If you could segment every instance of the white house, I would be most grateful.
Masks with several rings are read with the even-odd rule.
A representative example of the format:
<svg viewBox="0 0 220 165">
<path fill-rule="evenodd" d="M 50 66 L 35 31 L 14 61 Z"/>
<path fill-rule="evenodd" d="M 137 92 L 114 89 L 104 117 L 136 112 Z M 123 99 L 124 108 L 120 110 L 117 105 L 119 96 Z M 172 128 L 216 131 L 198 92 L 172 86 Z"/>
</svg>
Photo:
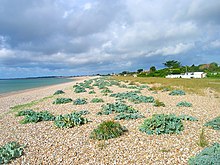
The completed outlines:
<svg viewBox="0 0 220 165">
<path fill-rule="evenodd" d="M 202 78 L 206 77 L 206 73 L 202 72 L 187 72 L 183 74 L 175 74 L 167 75 L 166 78 Z"/>
</svg>

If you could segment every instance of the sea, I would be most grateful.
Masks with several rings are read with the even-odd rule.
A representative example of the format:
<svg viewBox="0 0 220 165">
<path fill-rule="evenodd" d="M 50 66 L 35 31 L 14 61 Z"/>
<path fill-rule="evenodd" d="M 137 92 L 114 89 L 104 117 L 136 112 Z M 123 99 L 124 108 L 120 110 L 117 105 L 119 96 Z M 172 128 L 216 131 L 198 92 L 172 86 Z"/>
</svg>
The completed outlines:
<svg viewBox="0 0 220 165">
<path fill-rule="evenodd" d="M 68 82 L 74 81 L 72 80 L 74 79 L 64 78 L 24 78 L 20 79 L 0 79 L 0 94 L 3 94 L 11 92 L 15 92 L 28 89 L 40 87 L 52 85 Z"/>
</svg>

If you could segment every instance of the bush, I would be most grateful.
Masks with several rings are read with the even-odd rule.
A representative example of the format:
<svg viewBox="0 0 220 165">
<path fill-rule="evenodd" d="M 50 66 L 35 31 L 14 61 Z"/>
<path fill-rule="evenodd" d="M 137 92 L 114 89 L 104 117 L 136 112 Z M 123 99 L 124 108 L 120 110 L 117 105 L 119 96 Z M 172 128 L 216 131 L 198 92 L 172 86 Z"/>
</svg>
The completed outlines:
<svg viewBox="0 0 220 165">
<path fill-rule="evenodd" d="M 74 113 L 62 115 L 57 116 L 55 119 L 54 123 L 56 127 L 63 128 L 69 128 L 80 125 L 84 124 L 88 122 L 88 119 L 81 117 L 81 114 L 77 113 L 74 112 Z"/>
<path fill-rule="evenodd" d="M 187 115 L 183 114 L 178 117 L 182 120 L 194 121 L 198 121 L 198 119 L 192 116 Z"/>
<path fill-rule="evenodd" d="M 189 165 L 219 165 L 220 163 L 220 144 L 218 143 L 214 143 L 213 145 L 204 149 L 198 154 L 194 157 L 191 157 L 188 161 Z"/>
<path fill-rule="evenodd" d="M 22 156 L 23 152 L 24 146 L 23 146 L 16 142 L 10 142 L 4 145 L 5 146 L 0 147 L 0 164 L 3 164 L 10 163 L 11 160 Z"/>
<path fill-rule="evenodd" d="M 169 95 L 185 95 L 185 92 L 182 90 L 174 90 L 170 92 Z"/>
<path fill-rule="evenodd" d="M 57 90 L 53 95 L 56 95 L 65 93 L 65 92 L 61 90 Z"/>
<path fill-rule="evenodd" d="M 120 113 L 124 112 L 125 113 L 135 113 L 139 112 L 132 107 L 120 102 L 115 102 L 117 103 L 111 103 L 113 104 L 107 103 L 107 104 L 102 106 L 102 111 L 97 113 L 97 115 L 104 115 L 102 114 L 107 115 L 114 113 L 112 112 Z"/>
<path fill-rule="evenodd" d="M 153 105 L 153 106 L 160 107 L 160 106 L 165 107 L 165 105 L 162 101 L 161 103 L 157 98 L 157 101 L 156 99 Z"/>
<path fill-rule="evenodd" d="M 180 102 L 175 106 L 182 107 L 192 107 L 192 104 L 188 102 L 184 101 Z"/>
<path fill-rule="evenodd" d="M 100 92 L 103 93 L 113 93 L 113 91 L 112 91 L 107 88 L 104 89 Z"/>
<path fill-rule="evenodd" d="M 36 112 L 31 110 L 27 110 L 19 112 L 17 116 L 24 116 L 26 117 L 22 120 L 21 121 L 20 123 L 22 124 L 31 123 L 31 122 L 36 123 L 42 121 L 53 121 L 55 118 L 50 112 L 46 111 Z"/>
<path fill-rule="evenodd" d="M 126 119 L 124 120 L 135 119 L 140 118 L 144 118 L 146 117 L 138 113 L 133 113 L 129 114 L 125 113 L 121 113 L 117 115 L 114 119 L 115 120 L 119 120 Z"/>
<path fill-rule="evenodd" d="M 93 98 L 91 101 L 91 103 L 97 103 L 104 102 L 104 100 L 100 98 Z"/>
<path fill-rule="evenodd" d="M 217 117 L 210 121 L 204 124 L 204 126 L 206 126 L 210 127 L 215 130 L 220 130 L 220 116 Z"/>
<path fill-rule="evenodd" d="M 93 94 L 97 93 L 93 90 L 88 92 L 90 93 L 88 94 Z"/>
<path fill-rule="evenodd" d="M 181 119 L 172 114 L 170 115 L 160 114 L 156 114 L 151 117 L 153 118 L 146 119 L 142 125 L 140 127 L 140 131 L 145 132 L 145 133 L 150 135 L 151 134 L 158 134 L 156 135 L 162 134 L 166 134 L 179 133 L 184 129 L 183 126 Z"/>
<path fill-rule="evenodd" d="M 79 93 L 86 92 L 85 88 L 78 85 L 76 85 L 74 91 L 75 93 Z"/>
<path fill-rule="evenodd" d="M 78 98 L 72 102 L 74 103 L 72 104 L 76 105 L 80 105 L 87 104 L 87 102 L 85 98 L 82 99 Z"/>
<path fill-rule="evenodd" d="M 64 104 L 74 101 L 70 98 L 58 98 L 52 103 L 55 104 Z"/>
<path fill-rule="evenodd" d="M 118 122 L 110 121 L 106 121 L 102 122 L 99 126 L 98 124 L 98 127 L 91 132 L 90 137 L 90 138 L 100 140 L 105 140 L 118 137 L 122 135 L 123 133 L 127 131 L 127 129 L 126 128 L 121 126 Z"/>
</svg>

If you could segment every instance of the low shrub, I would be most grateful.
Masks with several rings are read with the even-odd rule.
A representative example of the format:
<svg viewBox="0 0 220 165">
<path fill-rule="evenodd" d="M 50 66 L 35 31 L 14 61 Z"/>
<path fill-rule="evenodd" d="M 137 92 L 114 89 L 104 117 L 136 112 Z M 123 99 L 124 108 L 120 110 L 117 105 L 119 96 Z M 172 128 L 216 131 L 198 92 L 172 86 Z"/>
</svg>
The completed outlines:
<svg viewBox="0 0 220 165">
<path fill-rule="evenodd" d="M 88 94 L 93 94 L 97 93 L 93 90 L 88 92 L 90 93 Z"/>
<path fill-rule="evenodd" d="M 0 164 L 6 164 L 12 162 L 10 161 L 14 159 L 22 156 L 23 152 L 25 146 L 18 144 L 20 143 L 14 142 L 8 142 L 10 143 L 6 143 L 4 146 L 0 147 Z"/>
<path fill-rule="evenodd" d="M 98 103 L 103 102 L 105 101 L 101 98 L 93 98 L 91 101 L 91 103 Z"/>
<path fill-rule="evenodd" d="M 30 109 L 29 111 L 29 109 L 27 110 L 19 111 L 16 115 L 16 116 L 20 116 L 31 115 L 35 113 L 34 111 Z"/>
<path fill-rule="evenodd" d="M 53 95 L 56 95 L 65 93 L 65 92 L 61 90 L 57 90 Z"/>
<path fill-rule="evenodd" d="M 86 92 L 85 88 L 78 85 L 77 85 L 73 88 L 75 88 L 74 91 L 75 93 L 79 93 Z"/>
<path fill-rule="evenodd" d="M 126 113 L 121 113 L 117 115 L 114 119 L 115 120 L 120 120 L 124 119 L 126 120 L 133 119 L 144 118 L 146 117 L 138 113 L 128 113 L 130 114 Z"/>
<path fill-rule="evenodd" d="M 220 116 L 217 117 L 212 120 L 205 123 L 204 126 L 210 127 L 215 130 L 220 130 Z"/>
<path fill-rule="evenodd" d="M 50 112 L 46 111 L 37 112 L 30 110 L 25 110 L 27 111 L 23 111 L 19 112 L 19 115 L 17 116 L 24 116 L 24 117 L 23 121 L 22 119 L 20 123 L 22 124 L 31 123 L 35 123 L 43 121 L 53 121 L 55 119 L 54 114 L 53 116 Z"/>
<path fill-rule="evenodd" d="M 81 114 L 74 112 L 74 113 L 62 115 L 57 116 L 54 121 L 55 126 L 61 128 L 70 128 L 76 126 L 78 126 L 84 124 L 88 122 L 88 119 L 87 118 L 83 118 L 81 115 Z"/>
<path fill-rule="evenodd" d="M 156 99 L 153 105 L 153 106 L 160 107 L 160 106 L 165 107 L 165 105 L 162 101 L 161 103 L 157 98 L 157 101 Z"/>
<path fill-rule="evenodd" d="M 64 104 L 69 103 L 73 101 L 71 98 L 58 98 L 52 103 L 55 104 Z"/>
<path fill-rule="evenodd" d="M 188 161 L 189 165 L 219 165 L 220 163 L 220 144 L 218 143 L 214 143 L 212 146 L 208 147 L 207 147 L 204 149 L 199 153 L 195 156 L 190 158 Z"/>
<path fill-rule="evenodd" d="M 145 133 L 150 135 L 151 134 L 158 134 L 156 135 L 163 134 L 167 134 L 180 133 L 184 128 L 183 129 L 183 124 L 180 118 L 172 114 L 168 115 L 162 114 L 156 114 L 151 117 L 153 118 L 146 119 L 142 125 L 141 125 L 139 130 L 142 132 L 146 132 Z"/>
<path fill-rule="evenodd" d="M 182 90 L 174 90 L 170 92 L 169 95 L 185 95 L 185 92 Z"/>
<path fill-rule="evenodd" d="M 111 89 L 106 88 L 102 90 L 101 93 L 113 93 L 113 91 L 109 90 Z"/>
<path fill-rule="evenodd" d="M 180 102 L 175 106 L 182 107 L 192 107 L 192 104 L 188 102 L 184 101 Z"/>
<path fill-rule="evenodd" d="M 72 104 L 76 105 L 80 105 L 87 104 L 87 102 L 85 98 L 80 99 L 82 98 L 78 98 L 72 102 L 74 103 Z"/>
<path fill-rule="evenodd" d="M 106 121 L 102 122 L 99 126 L 98 124 L 98 127 L 91 132 L 90 137 L 91 139 L 104 140 L 105 140 L 118 137 L 122 135 L 123 133 L 127 131 L 127 129 L 119 124 L 118 122 L 112 121 Z"/>
<path fill-rule="evenodd" d="M 198 119 L 192 116 L 187 115 L 183 114 L 178 117 L 182 120 L 194 121 L 198 121 Z"/>
<path fill-rule="evenodd" d="M 107 103 L 107 104 L 102 106 L 102 111 L 97 113 L 97 115 L 108 115 L 114 113 L 112 112 L 120 113 L 124 112 L 125 113 L 135 113 L 139 112 L 132 107 L 120 102 L 115 102 L 117 103 Z"/>
</svg>

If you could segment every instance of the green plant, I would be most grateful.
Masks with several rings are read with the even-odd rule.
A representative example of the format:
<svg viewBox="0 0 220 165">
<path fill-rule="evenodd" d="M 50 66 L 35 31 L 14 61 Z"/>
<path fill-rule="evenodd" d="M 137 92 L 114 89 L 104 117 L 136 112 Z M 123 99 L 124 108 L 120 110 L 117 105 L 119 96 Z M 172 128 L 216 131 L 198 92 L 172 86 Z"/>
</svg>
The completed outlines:
<svg viewBox="0 0 220 165">
<path fill-rule="evenodd" d="M 105 101 L 101 98 L 93 98 L 91 101 L 91 103 L 98 103 L 103 102 Z"/>
<path fill-rule="evenodd" d="M 141 125 L 139 130 L 142 132 L 146 132 L 145 133 L 150 135 L 151 134 L 157 134 L 157 135 L 161 134 L 165 134 L 180 133 L 184 128 L 183 129 L 183 124 L 180 118 L 172 114 L 168 115 L 162 114 L 156 114 L 151 117 L 153 118 L 146 119 L 142 125 Z"/>
<path fill-rule="evenodd" d="M 53 95 L 56 95 L 65 93 L 65 92 L 61 90 L 57 90 Z"/>
<path fill-rule="evenodd" d="M 8 142 L 10 143 L 6 143 L 4 146 L 0 147 L 0 164 L 3 164 L 10 163 L 11 160 L 22 156 L 23 152 L 25 146 L 18 144 L 20 143 L 14 142 Z"/>
<path fill-rule="evenodd" d="M 187 102 L 185 101 L 181 101 L 183 102 L 179 102 L 176 106 L 181 107 L 192 107 L 192 103 Z"/>
<path fill-rule="evenodd" d="M 198 121 L 198 119 L 192 116 L 187 115 L 183 114 L 178 117 L 182 120 L 194 121 Z"/>
<path fill-rule="evenodd" d="M 55 126 L 61 128 L 69 128 L 80 125 L 84 124 L 88 122 L 88 119 L 86 118 L 81 117 L 81 114 L 74 112 L 70 114 L 61 115 L 57 116 L 54 121 Z"/>
<path fill-rule="evenodd" d="M 73 87 L 75 88 L 74 91 L 75 93 L 79 93 L 86 92 L 85 88 L 81 86 L 77 85 Z"/>
<path fill-rule="evenodd" d="M 185 92 L 182 90 L 174 90 L 170 92 L 169 95 L 185 95 Z"/>
<path fill-rule="evenodd" d="M 208 141 L 206 139 L 204 130 L 202 127 L 202 130 L 199 136 L 199 140 L 197 144 L 201 147 L 204 147 L 208 145 Z"/>
<path fill-rule="evenodd" d="M 22 119 L 20 123 L 22 124 L 31 123 L 31 122 L 36 123 L 42 121 L 53 121 L 55 118 L 50 112 L 46 111 L 37 112 L 30 110 L 25 110 L 20 112 L 16 115 L 20 116 L 24 116 L 24 117 L 23 121 Z"/>
<path fill-rule="evenodd" d="M 55 104 L 64 104 L 74 101 L 70 98 L 56 98 L 56 100 L 52 103 Z"/>
<path fill-rule="evenodd" d="M 120 102 L 115 102 L 117 103 L 111 103 L 113 104 L 107 103 L 107 104 L 102 106 L 102 111 L 97 113 L 97 115 L 108 115 L 114 113 L 112 112 L 121 113 L 123 112 L 128 113 L 135 113 L 139 112 L 132 107 Z"/>
<path fill-rule="evenodd" d="M 204 126 L 206 126 L 210 127 L 215 130 L 220 130 L 220 116 L 217 117 L 212 120 L 205 123 Z"/>
<path fill-rule="evenodd" d="M 157 98 L 157 101 L 156 99 L 153 105 L 153 106 L 160 107 L 160 106 L 165 107 L 165 105 L 162 101 L 161 103 Z"/>
<path fill-rule="evenodd" d="M 204 149 L 199 153 L 195 156 L 190 158 L 188 161 L 189 165 L 219 165 L 220 163 L 220 144 L 218 143 L 214 143 L 212 146 L 208 147 L 207 147 Z"/>
<path fill-rule="evenodd" d="M 80 99 L 82 98 L 78 98 L 72 102 L 74 103 L 72 104 L 76 105 L 80 105 L 87 104 L 87 102 L 85 98 Z"/>
<path fill-rule="evenodd" d="M 82 110 L 78 112 L 74 112 L 79 114 L 82 115 L 86 115 L 91 113 L 87 110 Z"/>
<path fill-rule="evenodd" d="M 105 88 L 100 92 L 103 93 L 112 93 L 114 92 L 108 89 L 109 88 Z"/>
<path fill-rule="evenodd" d="M 112 121 L 106 121 L 102 122 L 99 126 L 98 124 L 98 127 L 91 132 L 90 137 L 90 138 L 100 140 L 105 140 L 118 137 L 122 135 L 123 133 L 127 131 L 127 129 L 119 124 L 118 122 Z"/>
<path fill-rule="evenodd" d="M 97 93 L 93 90 L 88 92 L 90 93 L 88 94 L 93 94 Z"/>
<path fill-rule="evenodd" d="M 115 120 L 119 120 L 126 119 L 124 120 L 135 119 L 140 118 L 144 118 L 146 117 L 138 113 L 133 113 L 129 114 L 125 113 L 121 113 L 117 115 L 114 119 Z"/>
</svg>

